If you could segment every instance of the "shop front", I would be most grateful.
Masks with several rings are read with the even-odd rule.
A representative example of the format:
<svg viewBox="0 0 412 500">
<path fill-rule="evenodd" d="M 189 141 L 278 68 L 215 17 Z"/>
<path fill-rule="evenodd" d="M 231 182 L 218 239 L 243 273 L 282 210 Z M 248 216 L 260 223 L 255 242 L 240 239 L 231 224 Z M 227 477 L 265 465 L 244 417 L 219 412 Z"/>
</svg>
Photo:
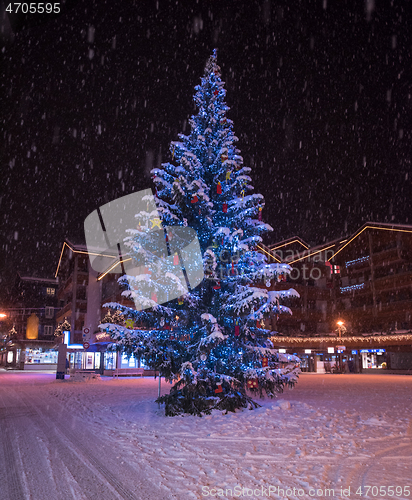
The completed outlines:
<svg viewBox="0 0 412 500">
<path fill-rule="evenodd" d="M 144 362 L 137 357 L 132 354 L 129 358 L 126 354 L 113 351 L 106 351 L 104 354 L 104 359 L 105 375 L 111 375 L 115 369 L 119 369 L 121 374 L 121 369 L 145 368 L 145 370 L 150 370 L 146 366 Z"/>
<path fill-rule="evenodd" d="M 57 352 L 54 341 L 25 340 L 14 341 L 7 344 L 1 358 L 2 365 L 9 369 L 26 370 L 55 370 L 57 367 Z"/>
<path fill-rule="evenodd" d="M 360 349 L 359 352 L 362 361 L 362 369 L 385 369 L 387 366 L 386 353 L 386 349 Z M 352 351 L 353 354 L 357 354 L 357 351 Z"/>
<path fill-rule="evenodd" d="M 274 346 L 281 352 L 298 356 L 301 360 L 301 368 L 303 372 L 332 373 L 377 373 L 383 371 L 401 373 L 412 373 L 412 334 L 395 334 L 382 336 L 372 335 L 368 336 L 346 337 L 271 337 Z"/>
</svg>

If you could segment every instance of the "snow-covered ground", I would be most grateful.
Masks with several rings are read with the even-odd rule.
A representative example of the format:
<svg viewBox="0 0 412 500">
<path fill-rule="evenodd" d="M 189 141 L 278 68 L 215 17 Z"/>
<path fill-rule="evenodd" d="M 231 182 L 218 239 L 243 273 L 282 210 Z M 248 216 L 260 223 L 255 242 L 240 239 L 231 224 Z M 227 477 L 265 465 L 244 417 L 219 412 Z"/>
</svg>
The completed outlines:
<svg viewBox="0 0 412 500">
<path fill-rule="evenodd" d="M 0 415 L 2 438 L 0 449 L 0 487 L 2 500 L 29 498 L 38 500 L 79 499 L 153 499 L 252 498 L 298 499 L 349 498 L 412 499 L 412 377 L 397 375 L 366 375 L 302 374 L 296 387 L 287 390 L 275 400 L 264 400 L 260 409 L 224 415 L 220 412 L 201 418 L 189 416 L 166 418 L 156 403 L 158 381 L 152 378 L 108 379 L 92 382 L 56 381 L 53 374 L 0 372 Z M 162 380 L 162 394 L 170 387 Z"/>
</svg>

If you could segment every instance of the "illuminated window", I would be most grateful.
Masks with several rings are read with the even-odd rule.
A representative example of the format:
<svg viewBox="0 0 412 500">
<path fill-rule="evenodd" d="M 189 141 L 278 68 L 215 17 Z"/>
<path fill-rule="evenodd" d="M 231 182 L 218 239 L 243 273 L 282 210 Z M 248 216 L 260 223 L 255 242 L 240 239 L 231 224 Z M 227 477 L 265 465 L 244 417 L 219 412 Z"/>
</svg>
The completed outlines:
<svg viewBox="0 0 412 500">
<path fill-rule="evenodd" d="M 47 295 L 54 296 L 55 294 L 55 288 L 48 287 L 47 289 L 46 287 L 46 291 Z"/>
</svg>

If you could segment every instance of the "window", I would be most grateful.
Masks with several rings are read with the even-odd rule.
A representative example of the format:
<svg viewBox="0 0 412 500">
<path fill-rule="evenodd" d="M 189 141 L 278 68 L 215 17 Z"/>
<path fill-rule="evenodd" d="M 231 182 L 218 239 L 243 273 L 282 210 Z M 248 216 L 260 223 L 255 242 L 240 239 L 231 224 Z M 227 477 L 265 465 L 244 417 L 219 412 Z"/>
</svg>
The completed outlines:
<svg viewBox="0 0 412 500">
<path fill-rule="evenodd" d="M 48 287 L 47 289 L 46 287 L 46 291 L 47 295 L 52 296 L 56 295 L 55 294 L 55 288 Z"/>
<path fill-rule="evenodd" d="M 44 328 L 44 335 L 52 335 L 53 333 L 53 327 L 50 325 L 45 325 Z"/>
<path fill-rule="evenodd" d="M 45 317 L 49 319 L 53 318 L 54 316 L 54 308 L 52 307 L 45 307 Z"/>
</svg>

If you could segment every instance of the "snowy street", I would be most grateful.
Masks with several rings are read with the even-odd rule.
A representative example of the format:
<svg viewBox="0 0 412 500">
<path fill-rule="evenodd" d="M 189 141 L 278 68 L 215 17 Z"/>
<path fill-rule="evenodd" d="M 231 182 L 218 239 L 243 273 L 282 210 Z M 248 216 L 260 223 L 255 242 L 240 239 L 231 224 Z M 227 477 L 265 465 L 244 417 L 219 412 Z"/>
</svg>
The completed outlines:
<svg viewBox="0 0 412 500">
<path fill-rule="evenodd" d="M 0 373 L 0 411 L 2 438 L 0 461 L 2 500 L 39 499 L 92 499 L 96 498 L 108 500 L 121 499 L 144 499 L 167 498 L 147 478 L 138 465 L 131 468 L 125 461 L 121 460 L 121 453 L 116 444 L 107 439 L 101 441 L 98 436 L 99 431 L 85 414 L 76 415 L 77 407 L 63 406 L 55 398 L 53 389 L 58 385 L 53 374 L 5 373 L 2 369 Z M 79 403 L 83 386 L 68 383 L 60 386 L 63 390 L 67 388 L 73 398 Z"/>
<path fill-rule="evenodd" d="M 412 377 L 396 375 L 342 375 L 302 374 L 295 390 L 288 389 L 276 400 L 264 400 L 260 409 L 224 415 L 220 412 L 201 418 L 190 416 L 167 418 L 154 402 L 159 382 L 150 377 L 114 380 L 107 378 L 90 383 L 56 381 L 53 374 L 7 372 L 0 370 L 0 411 L 2 430 L 0 462 L 2 496 L 5 500 L 38 499 L 195 499 L 211 497 L 277 498 L 355 498 L 377 498 L 376 490 L 367 487 L 397 488 L 398 494 L 377 497 L 410 499 L 412 482 Z M 162 381 L 163 394 L 170 386 Z"/>
</svg>

